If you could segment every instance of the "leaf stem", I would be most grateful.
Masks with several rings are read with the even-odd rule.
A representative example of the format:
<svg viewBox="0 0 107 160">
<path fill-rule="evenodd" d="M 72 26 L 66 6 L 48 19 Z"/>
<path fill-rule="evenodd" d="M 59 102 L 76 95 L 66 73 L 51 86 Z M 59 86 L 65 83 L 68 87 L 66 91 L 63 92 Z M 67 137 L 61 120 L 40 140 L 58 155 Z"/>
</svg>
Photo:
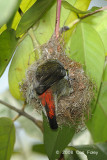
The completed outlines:
<svg viewBox="0 0 107 160">
<path fill-rule="evenodd" d="M 13 110 L 18 113 L 19 113 L 20 116 L 23 116 L 27 118 L 32 121 L 35 125 L 37 125 L 39 129 L 43 132 L 43 128 L 42 121 L 36 119 L 27 113 L 22 109 L 23 110 L 18 109 L 15 107 L 1 100 L 0 99 L 0 103 L 4 105 L 12 110 Z"/>
<path fill-rule="evenodd" d="M 80 19 L 77 19 L 75 20 L 69 24 L 68 25 L 69 28 L 72 28 L 76 23 L 80 22 Z"/>
<path fill-rule="evenodd" d="M 57 5 L 56 18 L 55 30 L 56 38 L 60 37 L 59 36 L 59 30 L 60 24 L 60 20 L 61 6 L 61 0 L 57 0 Z"/>
<path fill-rule="evenodd" d="M 30 28 L 28 32 L 28 33 L 32 40 L 35 51 L 35 59 L 39 59 L 41 56 L 41 51 L 40 46 L 34 34 L 34 32 L 32 28 Z"/>
<path fill-rule="evenodd" d="M 83 19 L 94 14 L 95 14 L 99 12 L 107 9 L 107 6 L 101 8 L 97 10 L 96 10 L 93 12 L 87 14 L 79 18 L 82 19 Z"/>
</svg>

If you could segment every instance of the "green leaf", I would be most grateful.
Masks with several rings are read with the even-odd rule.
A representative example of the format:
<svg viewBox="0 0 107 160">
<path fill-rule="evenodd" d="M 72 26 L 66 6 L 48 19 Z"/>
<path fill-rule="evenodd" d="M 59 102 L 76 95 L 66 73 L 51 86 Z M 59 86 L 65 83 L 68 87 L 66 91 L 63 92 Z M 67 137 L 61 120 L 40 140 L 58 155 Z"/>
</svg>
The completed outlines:
<svg viewBox="0 0 107 160">
<path fill-rule="evenodd" d="M 36 144 L 32 146 L 32 151 L 37 153 L 46 155 L 46 153 L 45 149 L 44 144 Z"/>
<path fill-rule="evenodd" d="M 63 160 L 82 160 L 84 159 L 80 159 L 79 155 L 77 154 L 76 153 L 76 152 L 71 150 L 70 152 L 67 148 L 67 150 L 65 150 L 64 158 L 66 158 Z M 67 153 L 68 153 L 68 154 L 67 155 Z"/>
<path fill-rule="evenodd" d="M 89 130 L 91 133 L 92 137 L 95 143 L 96 142 L 103 142 L 107 140 L 107 126 L 105 122 L 107 121 L 107 64 L 106 64 L 103 76 L 103 77 L 102 81 L 103 80 L 100 91 L 96 107 L 94 114 L 93 113 L 92 117 L 90 121 L 88 121 L 87 126 Z"/>
<path fill-rule="evenodd" d="M 76 153 L 78 154 L 76 155 L 82 155 L 79 151 L 83 152 L 85 155 L 86 153 L 86 155 L 88 159 L 89 160 L 95 160 L 95 159 L 99 160 L 103 159 L 106 160 L 107 158 L 107 143 L 99 143 L 90 145 L 85 145 L 75 146 L 76 150 L 77 149 Z M 70 147 L 69 148 L 70 150 Z"/>
<path fill-rule="evenodd" d="M 44 141 L 45 149 L 49 158 L 49 159 L 54 160 L 60 157 L 61 152 L 62 152 L 71 140 L 75 132 L 74 129 L 67 126 L 62 126 L 62 128 L 58 128 L 58 130 L 57 131 L 53 131 L 48 125 L 47 118 L 44 116 L 43 115 L 44 120 L 44 124 L 43 122 L 44 128 Z"/>
<path fill-rule="evenodd" d="M 36 37 L 40 44 L 43 44 L 47 42 L 51 37 L 54 32 L 55 27 L 54 23 L 55 25 L 56 13 L 56 2 L 45 14 L 40 20 L 37 28 L 34 32 Z M 68 17 L 69 13 L 68 9 L 67 11 L 63 6 L 61 9 L 61 14 L 60 27 L 63 27 L 66 19 Z M 73 2 L 74 0 L 72 2 L 73 5 L 75 2 Z M 72 0 L 68 0 L 70 1 Z"/>
<path fill-rule="evenodd" d="M 106 81 L 107 83 L 107 61 L 106 64 L 103 76 L 103 81 L 105 82 Z"/>
<path fill-rule="evenodd" d="M 104 51 L 104 47 L 99 35 L 98 34 L 90 25 L 81 22 L 81 23 L 78 24 L 76 29 L 71 38 L 70 54 L 71 58 L 79 62 L 85 66 L 82 67 L 84 67 L 86 72 L 94 82 L 96 85 L 98 90 L 99 88 L 101 83 L 103 72 L 105 58 Z"/>
<path fill-rule="evenodd" d="M 2 117 L 4 118 L 0 118 L 0 160 L 10 160 L 10 158 L 12 154 L 15 141 L 15 128 L 13 123 L 12 120 L 8 119 L 10 118 L 6 118 Z"/>
<path fill-rule="evenodd" d="M 23 99 L 22 96 L 22 94 L 20 92 L 19 85 L 25 77 L 26 71 L 29 66 L 35 61 L 35 57 L 36 53 L 34 52 L 34 48 L 31 37 L 28 34 L 24 39 L 18 46 L 16 50 L 15 54 L 12 60 L 9 70 L 9 88 L 12 95 L 17 99 Z"/>
<path fill-rule="evenodd" d="M 15 36 L 15 31 L 13 30 L 5 30 L 0 36 L 0 78 L 3 73 L 11 58 L 14 52 L 17 42 L 17 40 Z"/>
<path fill-rule="evenodd" d="M 21 4 L 20 5 L 21 10 L 22 8 L 23 13 L 24 13 L 38 0 L 29 0 L 25 1 L 27 0 L 22 0 Z"/>
<path fill-rule="evenodd" d="M 18 99 L 22 99 L 22 95 L 20 93 L 19 84 L 25 77 L 26 69 L 35 61 L 35 57 L 36 47 L 33 46 L 33 43 L 30 37 L 28 36 L 22 37 L 23 40 L 18 46 L 16 50 L 16 52 L 14 56 L 10 67 L 9 74 L 9 86 L 11 93 L 14 97 Z M 54 4 L 40 20 L 40 21 L 36 30 L 32 31 L 34 32 L 34 35 L 39 43 L 40 43 L 40 45 L 45 43 L 49 40 L 52 35 L 54 31 L 54 26 L 56 13 L 56 4 Z M 61 23 L 61 25 L 62 27 L 69 13 L 69 11 L 66 11 L 63 7 L 61 12 L 63 19 L 62 17 Z"/>
<path fill-rule="evenodd" d="M 97 31 L 100 36 L 102 41 L 105 48 L 106 55 L 107 53 L 107 41 L 106 40 L 107 36 L 106 38 L 107 32 L 107 10 L 104 10 L 104 11 L 97 13 L 93 15 L 89 16 L 86 18 L 82 20 L 84 22 L 89 24 Z"/>
<path fill-rule="evenodd" d="M 89 130 L 91 133 L 92 137 L 95 143 L 96 142 L 103 142 L 107 140 L 107 126 L 105 122 L 107 121 L 107 80 L 105 83 L 104 81 L 101 87 L 101 90 L 99 95 L 98 100 L 94 114 L 93 113 L 92 117 L 90 121 L 88 121 L 87 126 Z"/>
<path fill-rule="evenodd" d="M 0 27 L 4 24 L 6 24 L 13 15 L 16 10 L 16 9 L 19 5 L 20 3 L 19 2 L 21 1 L 17 0 L 11 0 L 5 1 L 7 0 L 2 1 L 2 0 L 0 2 Z"/>
<path fill-rule="evenodd" d="M 89 10 L 87 11 L 83 11 L 76 8 L 66 1 L 64 0 L 62 2 L 62 4 L 64 7 L 65 8 L 76 13 L 77 14 L 86 14 L 96 11 L 96 10 L 102 8 L 100 7 L 93 7 Z"/>
<path fill-rule="evenodd" d="M 26 12 L 24 12 L 26 13 L 22 16 L 21 21 L 20 21 L 18 26 L 16 32 L 17 37 L 21 35 L 21 34 L 25 32 L 34 24 L 43 16 L 48 9 L 52 6 L 55 1 L 56 0 L 39 0 Z"/>
<path fill-rule="evenodd" d="M 86 11 L 88 8 L 91 0 L 81 0 L 83 1 L 79 0 L 76 0 L 75 4 L 73 5 L 74 7 L 83 11 Z M 70 24 L 77 19 L 78 19 L 78 17 L 76 13 L 72 11 L 69 13 L 69 15 L 66 20 L 64 25 L 66 26 L 70 26 L 68 25 Z M 77 26 L 75 24 L 71 29 L 66 32 L 66 36 L 64 37 L 66 42 L 68 42 L 68 41 L 70 38 L 73 32 L 75 27 Z M 79 16 L 81 16 L 80 14 Z"/>
<path fill-rule="evenodd" d="M 24 0 L 21 0 L 20 8 L 24 14 L 34 3 L 38 0 L 26 0 L 28 1 Z M 19 23 L 19 21 L 21 20 L 21 16 L 18 11 L 15 15 L 14 19 L 12 23 L 12 27 L 15 31 L 17 27 Z"/>
<path fill-rule="evenodd" d="M 16 11 L 18 11 L 20 4 L 22 0 L 18 0 L 17 6 L 16 7 L 11 17 L 7 23 L 7 28 L 9 29 L 10 28 L 14 29 L 12 25 L 14 21 L 14 16 L 15 18 L 16 13 L 19 13 Z"/>
</svg>

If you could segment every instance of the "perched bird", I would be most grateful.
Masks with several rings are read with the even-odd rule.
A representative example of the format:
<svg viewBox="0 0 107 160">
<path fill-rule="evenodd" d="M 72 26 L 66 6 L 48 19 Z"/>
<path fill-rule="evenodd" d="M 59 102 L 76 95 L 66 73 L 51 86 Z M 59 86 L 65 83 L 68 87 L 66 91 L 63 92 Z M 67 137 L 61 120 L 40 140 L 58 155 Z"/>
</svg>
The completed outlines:
<svg viewBox="0 0 107 160">
<path fill-rule="evenodd" d="M 51 129 L 56 129 L 58 128 L 58 124 L 57 123 L 56 118 L 57 102 L 59 97 L 63 95 L 68 95 L 71 91 L 71 86 L 69 82 L 69 77 L 67 69 L 66 71 L 62 63 L 57 60 L 52 60 L 50 59 L 45 62 L 37 67 L 36 73 L 36 77 L 35 90 L 42 105 L 44 107 L 47 114 L 47 115 Z"/>
</svg>

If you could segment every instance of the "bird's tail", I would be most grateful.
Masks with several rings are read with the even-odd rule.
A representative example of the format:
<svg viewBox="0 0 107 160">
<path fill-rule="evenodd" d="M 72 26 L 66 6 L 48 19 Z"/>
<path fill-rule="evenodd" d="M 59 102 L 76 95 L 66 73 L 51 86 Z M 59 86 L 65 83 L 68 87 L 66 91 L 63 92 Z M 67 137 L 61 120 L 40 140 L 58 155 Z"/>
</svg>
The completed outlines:
<svg viewBox="0 0 107 160">
<path fill-rule="evenodd" d="M 47 115 L 49 122 L 50 128 L 54 130 L 58 128 L 58 124 L 57 124 L 55 112 L 54 113 L 51 117 L 50 115 L 47 104 L 45 106 L 46 113 L 47 111 Z"/>
<path fill-rule="evenodd" d="M 58 127 L 57 121 L 56 120 L 55 109 L 55 105 L 54 100 L 51 89 L 46 90 L 43 94 L 42 93 L 39 97 L 41 101 L 42 106 L 44 106 L 46 111 L 49 122 L 51 129 L 57 129 Z"/>
</svg>

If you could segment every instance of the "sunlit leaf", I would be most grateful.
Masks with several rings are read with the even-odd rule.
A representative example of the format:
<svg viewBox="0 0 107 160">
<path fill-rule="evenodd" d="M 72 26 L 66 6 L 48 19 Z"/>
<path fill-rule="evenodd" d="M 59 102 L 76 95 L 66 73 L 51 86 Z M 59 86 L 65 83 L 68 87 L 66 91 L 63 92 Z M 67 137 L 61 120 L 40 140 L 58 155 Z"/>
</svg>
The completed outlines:
<svg viewBox="0 0 107 160">
<path fill-rule="evenodd" d="M 25 12 L 38 0 L 29 0 L 25 1 L 27 0 L 22 0 L 21 5 L 20 3 L 20 8 L 21 8 L 23 12 Z"/>
<path fill-rule="evenodd" d="M 62 2 L 62 4 L 64 7 L 65 8 L 78 14 L 87 14 L 93 12 L 98 9 L 102 7 L 92 7 L 90 10 L 86 11 L 82 11 L 76 8 L 72 5 L 66 1 L 64 0 Z"/>
<path fill-rule="evenodd" d="M 26 13 L 22 16 L 21 21 L 20 21 L 16 31 L 16 35 L 19 36 L 26 31 L 41 18 L 45 13 L 53 4 L 55 1 L 56 0 L 46 0 L 42 1 L 44 0 L 40 0 L 36 2 Z"/>
<path fill-rule="evenodd" d="M 40 44 L 43 44 L 47 42 L 51 37 L 54 32 L 55 28 L 55 24 L 56 12 L 56 2 L 46 13 L 40 20 L 37 28 L 34 32 L 35 32 L 35 35 Z M 69 13 L 69 11 L 67 11 L 63 6 L 61 9 L 61 16 L 60 27 L 63 27 L 66 19 L 68 17 Z M 68 1 L 70 2 L 73 4 L 74 4 L 76 0 L 74 0 L 71 2 L 71 0 Z"/>
<path fill-rule="evenodd" d="M 37 1 L 35 0 L 29 0 L 25 1 L 27 0 L 22 0 L 20 6 L 20 8 L 24 14 L 25 12 L 26 11 Z M 12 28 L 16 30 L 17 27 L 21 18 L 21 16 L 17 10 L 17 12 L 15 16 L 12 24 Z"/>
<path fill-rule="evenodd" d="M 86 18 L 82 20 L 84 22 L 89 24 L 97 31 L 100 36 L 102 40 L 103 44 L 104 45 L 106 54 L 107 54 L 107 43 L 106 39 L 107 31 L 107 20 L 106 22 L 107 16 L 107 11 L 106 10 L 101 12 L 100 12 L 93 15 L 89 16 Z"/>
<path fill-rule="evenodd" d="M 71 58 L 72 58 L 84 65 L 83 67 L 84 67 L 86 72 L 91 78 L 93 80 L 97 87 L 98 89 L 100 86 L 103 74 L 104 63 L 105 59 L 104 52 L 104 47 L 100 37 L 96 31 L 89 25 L 85 23 L 79 23 L 75 31 L 72 36 L 71 41 L 71 50 L 70 48 L 71 54 Z"/>
<path fill-rule="evenodd" d="M 76 0 L 75 5 L 74 3 L 74 7 L 83 11 L 86 11 L 88 8 L 91 0 L 81 0 L 83 1 L 79 0 Z M 69 25 L 71 23 L 77 19 L 78 19 L 78 18 L 77 14 L 72 11 L 69 13 L 69 15 L 67 19 L 66 18 L 65 26 Z M 66 33 L 65 41 L 68 42 L 68 40 L 69 40 L 72 33 L 75 27 L 75 26 L 70 29 L 70 31 L 69 29 Z M 81 16 L 80 14 L 79 16 Z"/>
<path fill-rule="evenodd" d="M 9 74 L 9 87 L 11 92 L 14 97 L 18 99 L 23 99 L 20 97 L 22 97 L 20 93 L 19 84 L 25 77 L 26 71 L 29 66 L 35 61 L 35 47 L 33 46 L 33 42 L 29 36 L 25 37 L 23 37 L 22 36 L 23 40 L 19 45 L 16 50 L 16 52 L 13 58 L 10 69 Z M 54 4 L 48 11 L 40 20 L 39 24 L 37 25 L 37 29 L 33 31 L 35 37 L 40 44 L 44 44 L 45 43 L 49 40 L 52 35 L 54 31 L 54 26 L 56 13 L 56 4 Z M 62 9 L 62 15 L 63 17 L 61 21 L 61 26 L 63 26 L 65 20 L 69 13 L 69 11 L 65 12 L 67 11 L 63 8 Z M 29 59 L 30 60 L 31 60 L 29 64 L 28 66 Z M 19 70 L 16 68 L 20 68 Z M 52 15 L 54 16 L 51 16 Z"/>
<path fill-rule="evenodd" d="M 20 43 L 16 50 L 15 54 L 11 63 L 11 65 L 9 71 L 9 88 L 12 95 L 17 99 L 22 99 L 22 96 L 20 92 L 19 85 L 25 77 L 26 71 L 29 66 L 35 61 L 35 54 L 33 44 L 31 39 L 28 34 L 28 36 L 26 36 L 24 40 Z"/>
</svg>

